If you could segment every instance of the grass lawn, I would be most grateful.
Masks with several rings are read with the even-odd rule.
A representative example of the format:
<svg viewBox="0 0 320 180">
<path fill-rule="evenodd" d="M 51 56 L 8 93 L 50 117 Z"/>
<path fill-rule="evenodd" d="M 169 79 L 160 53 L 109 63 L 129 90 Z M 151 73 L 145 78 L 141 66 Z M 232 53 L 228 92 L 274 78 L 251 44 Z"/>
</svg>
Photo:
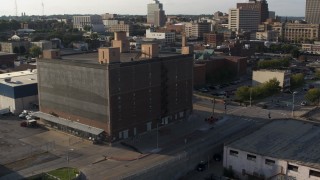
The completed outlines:
<svg viewBox="0 0 320 180">
<path fill-rule="evenodd" d="M 66 167 L 64 168 L 62 168 L 48 172 L 47 174 L 51 175 L 58 178 L 62 180 L 70 180 L 75 179 L 77 174 L 79 174 L 79 170 L 74 168 Z"/>
</svg>

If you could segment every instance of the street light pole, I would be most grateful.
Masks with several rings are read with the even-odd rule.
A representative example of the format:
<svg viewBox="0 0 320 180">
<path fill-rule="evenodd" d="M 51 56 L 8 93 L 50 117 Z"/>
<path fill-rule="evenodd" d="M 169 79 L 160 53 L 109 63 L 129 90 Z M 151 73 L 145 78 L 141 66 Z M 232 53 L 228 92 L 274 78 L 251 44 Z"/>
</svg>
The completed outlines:
<svg viewBox="0 0 320 180">
<path fill-rule="evenodd" d="M 252 107 L 252 87 L 250 87 L 250 107 Z"/>
<path fill-rule="evenodd" d="M 215 104 L 215 98 L 213 98 L 212 103 L 213 103 L 212 112 L 212 116 L 214 116 Z"/>
<path fill-rule="evenodd" d="M 294 106 L 295 98 L 295 94 L 297 94 L 297 93 L 295 90 L 292 94 L 293 99 L 292 100 L 292 117 L 294 117 Z"/>
<path fill-rule="evenodd" d="M 159 123 L 157 121 L 157 150 L 159 147 Z"/>
</svg>

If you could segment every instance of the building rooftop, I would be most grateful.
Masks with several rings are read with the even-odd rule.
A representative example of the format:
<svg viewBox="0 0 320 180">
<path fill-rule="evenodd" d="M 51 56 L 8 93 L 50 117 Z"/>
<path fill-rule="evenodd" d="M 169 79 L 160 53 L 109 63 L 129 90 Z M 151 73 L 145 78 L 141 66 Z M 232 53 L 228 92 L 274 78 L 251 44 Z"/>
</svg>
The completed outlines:
<svg viewBox="0 0 320 180">
<path fill-rule="evenodd" d="M 261 69 L 259 70 L 253 70 L 253 72 L 272 72 L 287 73 L 291 73 L 291 70 L 287 70 L 275 69 Z"/>
<path fill-rule="evenodd" d="M 16 53 L 10 53 L 4 52 L 0 52 L 0 56 L 7 55 L 14 55 Z"/>
<path fill-rule="evenodd" d="M 264 126 L 260 129 L 246 136 L 227 145 L 226 146 L 259 155 L 271 157 L 286 160 L 298 164 L 318 169 L 320 169 L 320 150 L 319 146 L 320 142 L 320 128 L 318 123 L 312 123 L 303 121 L 295 120 L 291 120 L 280 120 L 274 121 Z"/>
<path fill-rule="evenodd" d="M 99 64 L 98 57 L 98 53 L 87 53 L 83 54 L 79 54 L 67 55 L 61 57 L 61 60 L 67 60 L 71 61 L 78 62 L 93 64 Z M 121 63 L 130 62 L 134 61 L 134 62 L 146 60 L 149 58 L 139 58 L 141 54 L 140 52 L 132 52 L 130 53 L 121 53 L 120 58 Z M 178 53 L 164 52 L 166 53 L 160 52 L 159 54 L 159 58 L 171 57 L 180 55 L 182 55 Z"/>
<path fill-rule="evenodd" d="M 26 71 L 12 72 L 8 73 L 0 74 L 0 82 L 1 84 L 5 84 L 14 87 L 24 85 L 33 84 L 37 83 L 37 71 L 35 70 L 28 70 Z"/>
</svg>

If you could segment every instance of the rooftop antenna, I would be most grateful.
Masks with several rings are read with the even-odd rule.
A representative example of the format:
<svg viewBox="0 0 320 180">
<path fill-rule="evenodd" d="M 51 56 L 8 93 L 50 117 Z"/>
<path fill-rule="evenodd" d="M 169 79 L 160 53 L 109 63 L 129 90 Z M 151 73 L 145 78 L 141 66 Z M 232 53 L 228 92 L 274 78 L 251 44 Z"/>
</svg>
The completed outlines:
<svg viewBox="0 0 320 180">
<path fill-rule="evenodd" d="M 18 9 L 17 0 L 15 0 L 15 15 L 17 18 L 18 14 Z"/>
<path fill-rule="evenodd" d="M 42 5 L 41 3 L 42 7 L 42 14 L 44 17 L 44 5 L 43 0 L 42 1 Z"/>
</svg>

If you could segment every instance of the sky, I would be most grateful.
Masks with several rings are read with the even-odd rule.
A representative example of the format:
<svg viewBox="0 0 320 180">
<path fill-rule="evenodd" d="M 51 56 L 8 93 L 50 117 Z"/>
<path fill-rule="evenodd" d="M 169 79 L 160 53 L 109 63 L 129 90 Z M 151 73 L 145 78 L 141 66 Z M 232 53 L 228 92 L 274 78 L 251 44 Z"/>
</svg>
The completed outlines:
<svg viewBox="0 0 320 180">
<path fill-rule="evenodd" d="M 153 1 L 150 0 L 0 0 L 0 16 L 7 15 L 15 15 L 15 1 L 17 1 L 18 16 L 24 11 L 27 15 L 41 15 L 44 13 L 45 15 L 60 14 L 100 14 L 107 13 L 122 14 L 145 15 L 147 10 L 147 4 Z M 228 8 L 235 8 L 237 2 L 246 2 L 249 0 L 159 0 L 163 3 L 166 14 L 212 14 L 217 11 L 228 12 Z M 267 0 L 270 11 L 275 11 L 277 15 L 284 16 L 304 16 L 305 12 L 305 0 Z M 44 11 L 42 8 L 42 1 L 44 5 Z"/>
</svg>

